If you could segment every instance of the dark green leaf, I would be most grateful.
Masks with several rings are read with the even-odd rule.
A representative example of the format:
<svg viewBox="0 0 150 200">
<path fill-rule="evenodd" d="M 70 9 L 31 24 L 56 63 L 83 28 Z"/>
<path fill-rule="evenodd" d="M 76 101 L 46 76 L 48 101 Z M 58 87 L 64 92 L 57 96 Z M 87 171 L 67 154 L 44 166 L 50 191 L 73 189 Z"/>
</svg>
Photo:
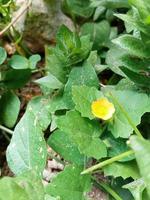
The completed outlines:
<svg viewBox="0 0 150 200">
<path fill-rule="evenodd" d="M 7 92 L 6 94 L 5 92 L 0 100 L 0 117 L 1 123 L 2 123 L 6 126 L 10 128 L 12 128 L 15 124 L 18 117 L 18 116 L 20 109 L 20 101 L 18 97 L 13 93 L 11 92 Z"/>
<path fill-rule="evenodd" d="M 79 113 L 76 111 L 68 111 L 66 115 L 58 118 L 57 121 L 58 128 L 62 131 L 66 132 L 70 138 L 78 147 L 81 153 L 82 153 L 89 157 L 93 157 L 97 159 L 101 158 L 106 156 L 107 152 L 105 144 L 99 138 L 102 132 L 102 130 L 98 122 L 96 121 L 92 121 L 88 119 L 81 117 Z"/>
<path fill-rule="evenodd" d="M 77 147 L 73 142 L 68 136 L 69 135 L 61 131 L 58 130 L 53 133 L 52 134 L 49 138 L 47 143 L 52 147 L 52 149 L 60 155 L 66 160 L 73 163 L 74 164 L 79 165 L 83 165 L 84 163 L 84 156 L 80 154 L 80 153 Z"/>
<path fill-rule="evenodd" d="M 91 186 L 90 176 L 89 175 L 85 175 L 81 176 L 80 173 L 81 173 L 83 169 L 82 167 L 72 166 L 67 166 L 64 171 L 58 174 L 56 178 L 53 179 L 52 183 L 51 183 L 46 187 L 46 191 L 49 195 L 60 198 L 62 200 L 86 200 L 86 193 L 90 190 Z"/>
</svg>

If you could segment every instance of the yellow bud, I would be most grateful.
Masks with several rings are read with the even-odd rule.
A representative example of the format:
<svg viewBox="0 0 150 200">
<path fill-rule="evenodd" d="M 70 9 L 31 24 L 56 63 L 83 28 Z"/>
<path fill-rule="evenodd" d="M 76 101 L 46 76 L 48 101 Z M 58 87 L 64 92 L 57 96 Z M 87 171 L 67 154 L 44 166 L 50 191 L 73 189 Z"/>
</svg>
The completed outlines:
<svg viewBox="0 0 150 200">
<path fill-rule="evenodd" d="M 105 120 L 107 120 L 111 118 L 112 118 L 113 115 L 115 111 L 115 109 L 114 105 L 110 102 L 109 102 L 107 98 L 101 98 L 97 100 L 92 102 L 92 103 L 91 107 L 93 115 L 98 118 Z"/>
</svg>

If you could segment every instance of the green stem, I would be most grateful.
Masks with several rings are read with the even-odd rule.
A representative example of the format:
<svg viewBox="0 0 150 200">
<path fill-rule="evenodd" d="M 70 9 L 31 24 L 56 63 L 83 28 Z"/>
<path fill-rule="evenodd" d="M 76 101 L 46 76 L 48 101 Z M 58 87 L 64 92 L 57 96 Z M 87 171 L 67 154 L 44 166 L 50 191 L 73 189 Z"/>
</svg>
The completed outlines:
<svg viewBox="0 0 150 200">
<path fill-rule="evenodd" d="M 140 132 L 137 127 L 136 127 L 134 123 L 126 111 L 116 98 L 111 94 L 113 93 L 110 93 L 111 96 L 114 101 L 119 107 L 122 112 L 128 121 L 131 126 L 134 130 L 137 135 L 138 136 L 142 138 L 143 138 L 142 134 Z"/>
<path fill-rule="evenodd" d="M 94 185 L 101 189 L 102 188 L 116 200 L 122 200 L 122 198 L 120 198 L 120 196 L 107 184 L 103 182 L 99 182 L 99 184 L 93 177 Z"/>
<path fill-rule="evenodd" d="M 9 137 L 4 130 L 3 132 L 2 130 L 2 133 L 7 140 L 9 142 L 10 142 L 10 138 Z"/>
<path fill-rule="evenodd" d="M 13 133 L 13 131 L 1 125 L 0 124 L 0 129 L 12 135 Z"/>
<path fill-rule="evenodd" d="M 81 172 L 81 175 L 90 173 L 105 166 L 110 164 L 116 161 L 118 161 L 122 159 L 123 158 L 127 157 L 135 152 L 132 150 L 128 150 L 130 151 L 125 152 L 114 157 L 106 160 L 95 165 Z"/>
</svg>

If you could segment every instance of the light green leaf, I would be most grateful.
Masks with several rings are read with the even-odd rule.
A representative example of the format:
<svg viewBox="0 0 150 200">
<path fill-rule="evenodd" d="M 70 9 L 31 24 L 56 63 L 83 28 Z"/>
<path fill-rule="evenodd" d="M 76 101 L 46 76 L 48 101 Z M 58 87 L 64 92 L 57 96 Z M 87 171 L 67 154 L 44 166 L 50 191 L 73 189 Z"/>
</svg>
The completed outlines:
<svg viewBox="0 0 150 200">
<path fill-rule="evenodd" d="M 45 166 L 46 161 L 47 151 L 46 144 L 43 136 L 43 132 L 47 127 L 49 124 L 51 120 L 51 116 L 49 112 L 49 100 L 41 97 L 37 97 L 30 102 L 26 111 L 24 115 L 21 119 L 20 121 L 15 128 L 11 142 L 8 147 L 7 152 L 7 158 L 8 164 L 12 171 L 17 175 L 21 174 L 22 173 L 33 169 L 34 170 L 38 173 L 42 172 Z"/>
<path fill-rule="evenodd" d="M 122 66 L 122 62 L 121 57 L 124 55 L 126 55 L 126 52 L 122 49 L 116 46 L 117 45 L 112 45 L 106 55 L 106 63 L 112 71 L 116 73 L 117 74 L 122 75 L 120 76 L 125 76 L 123 72 L 121 71 L 119 67 Z"/>
<path fill-rule="evenodd" d="M 62 131 L 66 132 L 70 138 L 78 147 L 81 153 L 82 153 L 88 156 L 89 157 L 93 157 L 97 159 L 101 158 L 106 156 L 107 152 L 105 144 L 99 138 L 102 132 L 101 128 L 98 122 L 96 121 L 92 121 L 88 119 L 81 117 L 81 115 L 76 111 L 68 111 L 66 115 L 58 118 L 57 121 L 58 128 Z"/>
<path fill-rule="evenodd" d="M 41 56 L 37 54 L 30 56 L 29 59 L 29 68 L 31 69 L 35 69 L 37 64 L 41 59 Z"/>
<path fill-rule="evenodd" d="M 134 161 L 131 161 L 123 163 L 117 162 L 115 162 L 111 164 L 106 166 L 103 168 L 105 176 L 112 176 L 116 178 L 117 177 L 122 177 L 124 179 L 131 177 L 134 179 L 136 179 L 140 177 L 138 169 L 136 163 Z"/>
<path fill-rule="evenodd" d="M 85 63 L 82 67 L 77 67 L 73 68 L 70 74 L 69 73 L 69 78 L 65 86 L 64 93 L 64 98 L 68 104 L 68 106 L 72 107 L 74 105 L 72 99 L 72 86 L 79 85 L 86 85 L 90 87 L 94 87 L 98 88 L 99 86 L 99 81 L 95 71 L 93 67 L 89 63 Z"/>
<path fill-rule="evenodd" d="M 44 187 L 42 181 L 42 180 L 39 176 L 35 171 L 30 171 L 26 173 L 21 175 L 22 176 L 17 176 L 15 179 L 16 183 L 21 186 L 28 195 L 29 199 L 32 200 L 43 200 L 45 195 L 44 192 L 45 194 Z"/>
<path fill-rule="evenodd" d="M 58 89 L 62 87 L 63 85 L 56 77 L 51 74 L 48 74 L 48 75 L 39 79 L 35 81 L 37 83 L 41 86 L 48 89 Z"/>
<path fill-rule="evenodd" d="M 25 190 L 16 183 L 14 179 L 9 177 L 6 177 L 0 180 L 0 200 L 7 200 L 5 199 L 10 200 L 29 200 L 29 198 Z"/>
<path fill-rule="evenodd" d="M 9 92 L 3 94 L 0 100 L 0 119 L 1 123 L 10 128 L 12 128 L 15 124 L 17 120 L 20 109 L 20 101 L 18 97 L 13 93 L 9 91 Z"/>
<path fill-rule="evenodd" d="M 135 200 L 143 200 L 142 195 L 145 188 L 146 187 L 144 182 L 143 179 L 140 179 L 136 180 L 130 183 L 123 186 L 123 188 L 129 189 L 133 196 Z"/>
<path fill-rule="evenodd" d="M 15 69 L 25 69 L 29 68 L 29 64 L 28 59 L 22 56 L 18 55 L 13 55 L 12 58 L 11 58 L 9 63 L 12 68 Z"/>
<path fill-rule="evenodd" d="M 7 54 L 4 48 L 0 47 L 0 65 L 3 64 L 3 63 L 7 57 Z"/>
<path fill-rule="evenodd" d="M 59 197 L 62 200 L 86 200 L 86 193 L 90 190 L 91 186 L 90 176 L 89 175 L 85 175 L 81 176 L 80 173 L 81 173 L 83 169 L 82 167 L 72 166 L 67 166 L 64 171 L 58 174 L 57 177 L 52 180 L 52 184 L 51 182 L 46 188 L 46 192 L 50 195 L 55 197 Z"/>
<path fill-rule="evenodd" d="M 136 56 L 142 58 L 150 58 L 150 49 L 146 47 L 146 45 L 142 42 L 143 41 L 133 36 L 129 35 L 123 35 L 118 38 L 113 40 L 113 43 L 117 44 L 120 47 L 125 50 L 130 54 L 134 56 Z"/>
<path fill-rule="evenodd" d="M 95 118 L 93 114 L 92 115 L 91 106 L 92 102 L 96 100 L 101 97 L 103 97 L 103 94 L 95 88 L 94 87 L 80 86 L 73 86 L 72 89 L 72 98 L 75 104 L 75 109 L 81 113 L 81 116 L 86 117 L 90 118 L 88 119 L 93 119 Z"/>
<path fill-rule="evenodd" d="M 112 93 L 113 95 L 118 101 L 122 106 L 124 109 L 128 114 L 128 115 L 133 122 L 136 127 L 140 123 L 142 115 L 147 112 L 150 112 L 150 99 L 148 95 L 144 93 L 140 93 L 135 91 L 131 91 L 127 90 L 121 91 L 117 90 L 119 91 L 113 91 Z M 110 121 L 109 125 L 109 129 L 115 137 L 117 137 L 128 138 L 133 131 L 133 129 L 129 123 L 123 112 L 120 109 L 114 102 L 116 110 L 112 120 Z"/>
<path fill-rule="evenodd" d="M 69 137 L 68 134 L 65 133 L 59 130 L 58 130 L 51 134 L 47 142 L 50 147 L 56 152 L 60 155 L 66 160 L 73 163 L 74 164 L 79 165 L 83 165 L 84 163 L 84 156 L 80 154 L 80 153 L 77 147 Z"/>
<path fill-rule="evenodd" d="M 142 176 L 146 186 L 146 188 L 150 199 L 150 175 L 149 171 L 150 161 L 150 142 L 142 138 L 136 137 L 138 136 L 133 136 L 130 138 L 131 148 L 134 150 L 135 154 L 135 155 L 140 172 L 140 173 Z"/>
</svg>

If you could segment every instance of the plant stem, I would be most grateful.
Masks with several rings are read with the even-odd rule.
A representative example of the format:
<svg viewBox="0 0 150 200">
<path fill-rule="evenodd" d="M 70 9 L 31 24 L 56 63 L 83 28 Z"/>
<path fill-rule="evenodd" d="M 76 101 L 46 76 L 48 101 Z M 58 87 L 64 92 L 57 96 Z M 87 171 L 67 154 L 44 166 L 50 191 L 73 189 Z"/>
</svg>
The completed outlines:
<svg viewBox="0 0 150 200">
<path fill-rule="evenodd" d="M 14 18 L 15 19 L 11 21 L 0 33 L 0 38 L 8 29 L 9 31 L 10 27 L 14 25 L 18 20 L 26 11 L 28 9 L 32 2 L 33 1 L 29 0 L 27 4 L 26 4 L 24 8 L 20 8 L 23 10 Z"/>
<path fill-rule="evenodd" d="M 10 142 L 10 138 L 9 137 L 4 130 L 3 132 L 2 130 L 2 133 L 4 136 L 8 141 L 9 142 Z"/>
<path fill-rule="evenodd" d="M 122 200 L 122 198 L 120 198 L 120 196 L 107 184 L 103 182 L 97 182 L 95 178 L 93 178 L 94 185 L 101 189 L 102 188 L 116 200 Z"/>
<path fill-rule="evenodd" d="M 0 129 L 12 135 L 13 133 L 13 131 L 1 125 L 0 124 Z"/>
<path fill-rule="evenodd" d="M 128 121 L 131 126 L 134 130 L 138 137 L 139 136 L 141 138 L 143 138 L 142 134 L 140 132 L 137 127 L 136 127 L 134 123 L 126 111 L 116 98 L 111 94 L 113 93 L 110 93 L 111 96 L 114 101 L 119 107 L 122 112 Z"/>
<path fill-rule="evenodd" d="M 110 164 L 116 161 L 122 160 L 121 159 L 126 157 L 134 153 L 134 151 L 132 150 L 128 150 L 130 151 L 125 152 L 114 157 L 106 160 L 95 165 L 81 172 L 81 175 L 90 173 L 105 166 Z"/>
</svg>

